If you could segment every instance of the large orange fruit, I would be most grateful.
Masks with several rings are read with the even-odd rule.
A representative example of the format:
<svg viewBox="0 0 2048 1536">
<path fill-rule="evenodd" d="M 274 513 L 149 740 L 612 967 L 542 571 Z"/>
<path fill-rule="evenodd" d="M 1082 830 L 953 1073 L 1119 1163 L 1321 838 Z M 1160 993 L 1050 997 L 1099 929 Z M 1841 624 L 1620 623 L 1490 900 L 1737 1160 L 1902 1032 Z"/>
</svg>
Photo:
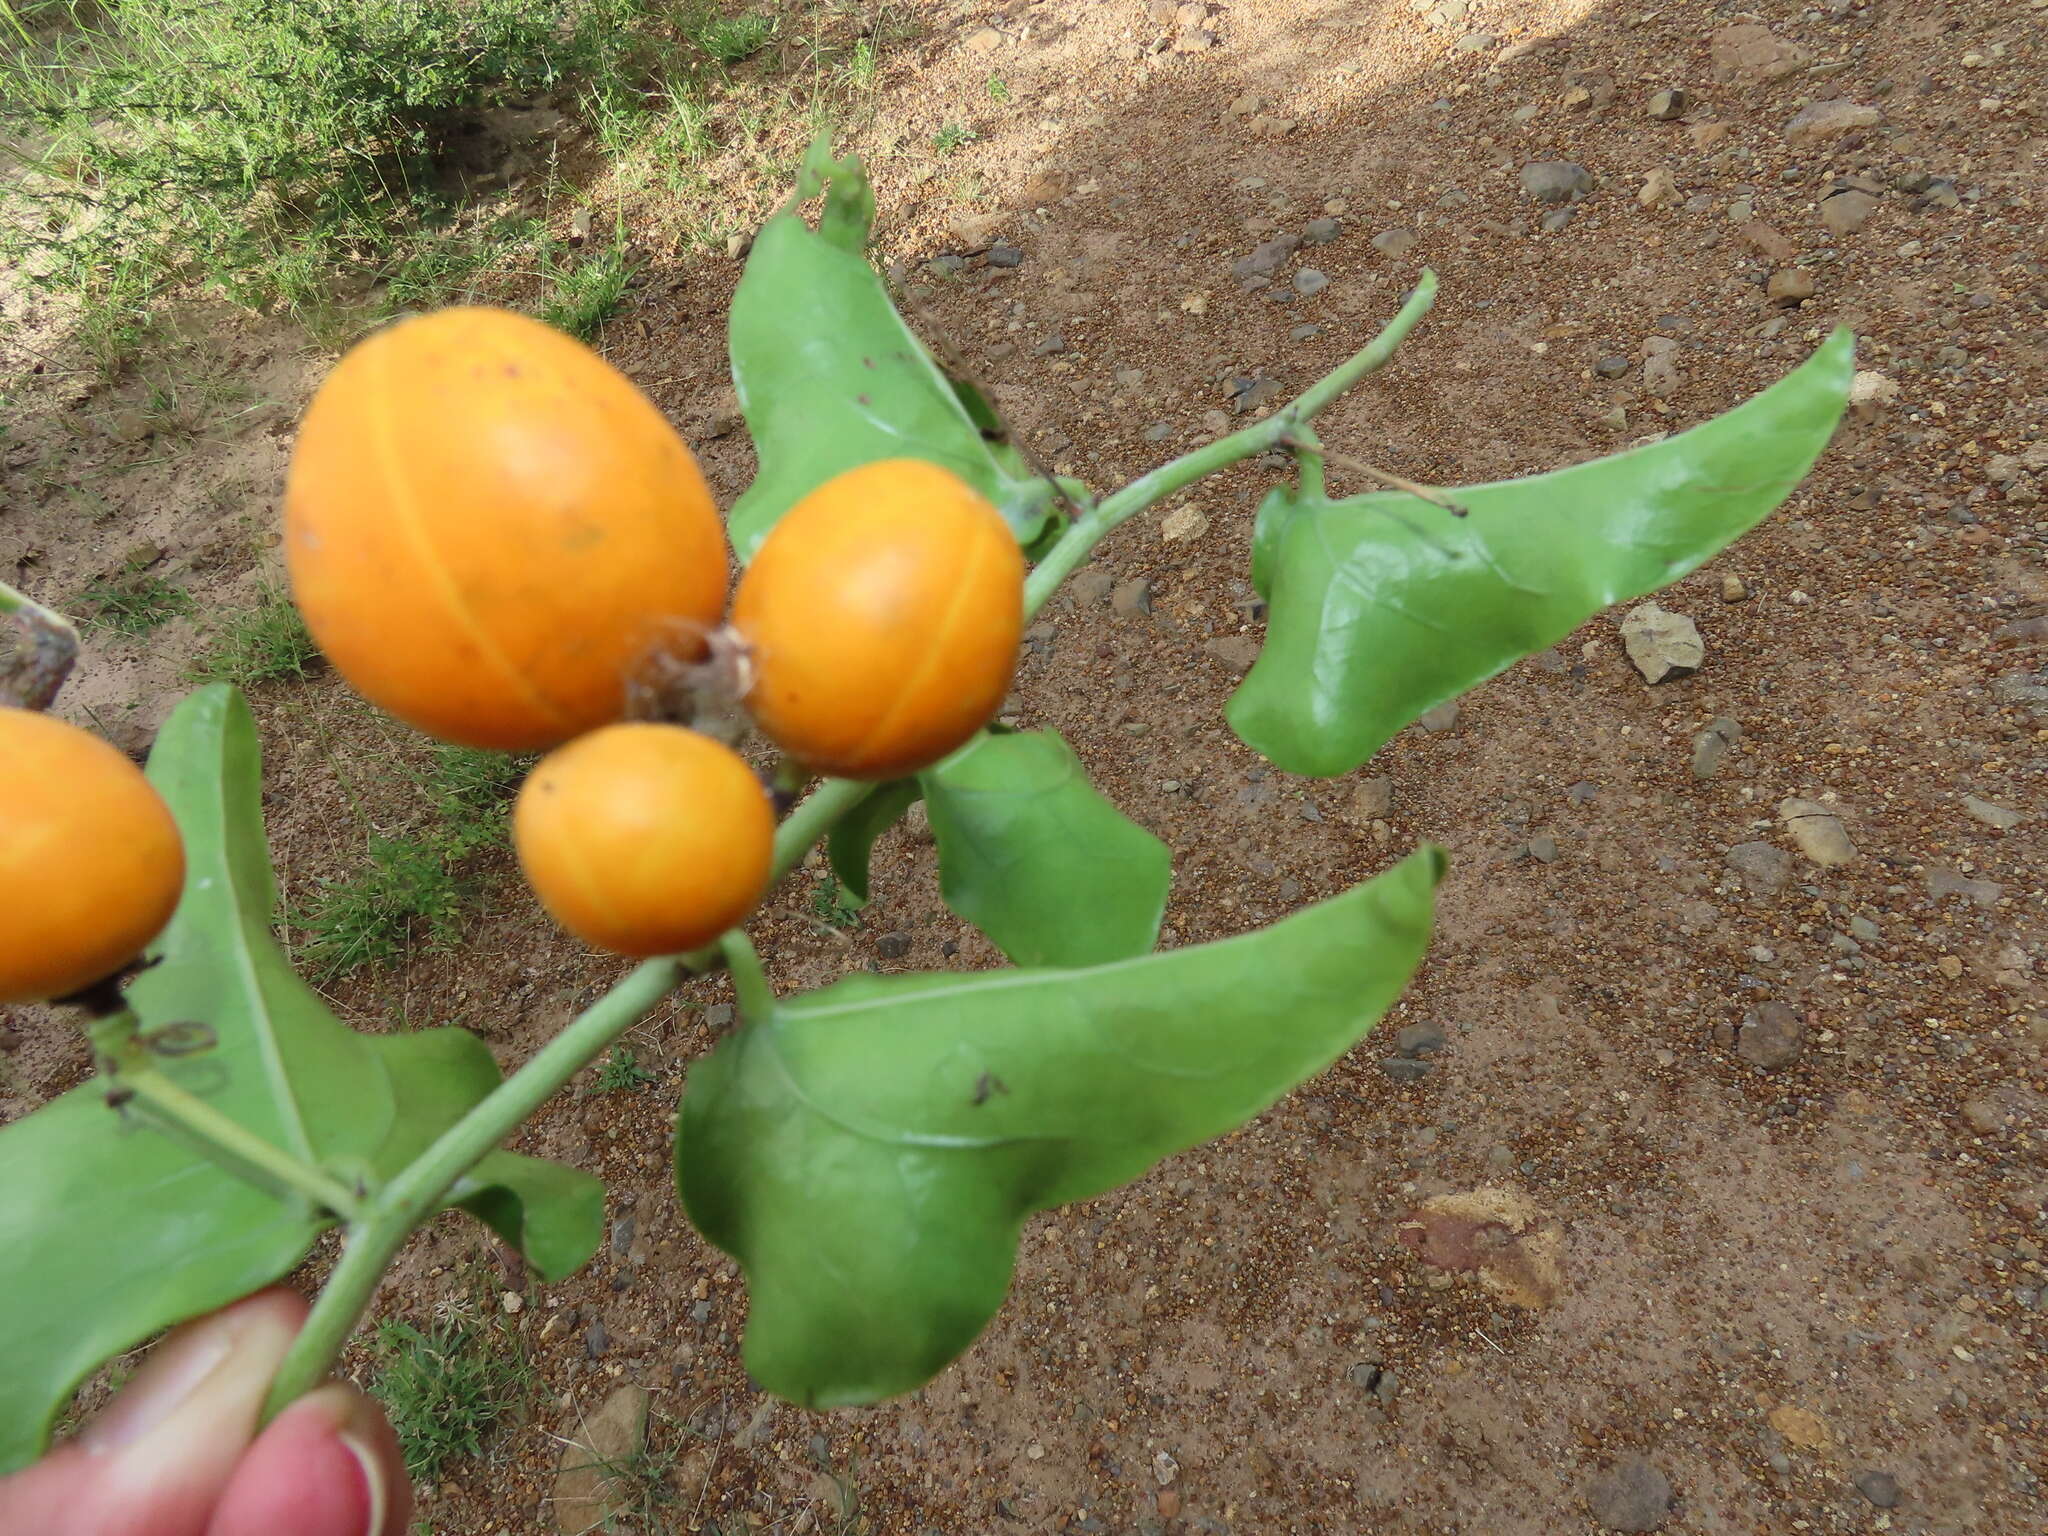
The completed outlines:
<svg viewBox="0 0 2048 1536">
<path fill-rule="evenodd" d="M 748 646 L 753 677 L 745 701 L 759 727 L 796 760 L 814 770 L 862 779 L 893 778 L 928 765 L 962 744 L 997 711 L 1013 677 L 1022 625 L 1024 563 L 1013 534 L 996 509 L 956 475 L 922 460 L 898 459 L 867 464 L 829 480 L 787 512 L 764 541 L 738 584 L 730 624 Z"/>
<path fill-rule="evenodd" d="M 169 921 L 183 888 L 184 856 L 180 835 L 167 806 L 133 763 L 106 742 L 62 721 L 17 708 L 0 708 L 0 1004 L 62 997 L 103 979 L 137 956 Z"/>
<path fill-rule="evenodd" d="M 594 351 L 533 319 L 492 308 L 458 307 L 403 322 L 359 343 L 315 394 L 294 448 L 285 501 L 285 551 L 293 593 L 313 636 L 344 677 L 365 697 L 435 737 L 501 750 L 548 747 L 621 716 L 628 672 L 658 642 L 694 657 L 723 609 L 728 562 L 722 522 L 693 455 L 655 407 Z"/>
<path fill-rule="evenodd" d="M 769 883 L 775 827 L 768 794 L 739 755 L 714 740 L 678 725 L 628 722 L 603 728 L 551 753 L 533 770 L 518 796 L 513 819 L 515 845 L 528 883 L 561 926 L 595 947 L 638 958 L 680 953 L 703 946 L 746 917 L 758 903 Z"/>
</svg>

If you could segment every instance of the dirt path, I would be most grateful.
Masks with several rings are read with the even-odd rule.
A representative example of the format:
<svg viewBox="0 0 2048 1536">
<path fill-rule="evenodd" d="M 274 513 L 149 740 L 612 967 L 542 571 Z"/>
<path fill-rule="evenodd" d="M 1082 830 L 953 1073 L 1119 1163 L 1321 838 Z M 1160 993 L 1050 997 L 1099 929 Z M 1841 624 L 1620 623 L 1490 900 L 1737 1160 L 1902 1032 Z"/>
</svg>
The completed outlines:
<svg viewBox="0 0 2048 1536">
<path fill-rule="evenodd" d="M 1663 599 L 1698 620 L 1709 654 L 1693 677 L 1648 689 L 1621 653 L 1613 616 L 1468 696 L 1451 722 L 1409 730 L 1357 776 L 1323 783 L 1272 773 L 1227 733 L 1220 712 L 1260 630 L 1246 571 L 1252 511 L 1270 473 L 1249 466 L 1196 492 L 1207 529 L 1184 543 L 1129 525 L 1033 632 L 1014 714 L 1067 735 L 1104 790 L 1177 850 L 1169 943 L 1225 936 L 1337 891 L 1429 837 L 1451 849 L 1441 939 L 1390 1028 L 1242 1134 L 1027 1231 L 1013 1303 L 975 1352 L 908 1402 L 813 1417 L 753 1393 L 736 1360 L 745 1302 L 733 1268 L 689 1233 L 669 1187 L 662 1135 L 675 1081 L 711 1038 L 722 996 L 708 989 L 635 1039 L 661 1087 L 556 1104 L 529 1143 L 603 1173 L 616 1193 L 614 1244 L 582 1277 L 522 1301 L 543 1407 L 485 1466 L 459 1467 L 423 1506 L 437 1533 L 546 1530 L 557 1434 L 623 1380 L 650 1386 L 683 1497 L 653 1528 L 831 1532 L 841 1475 L 878 1532 L 1547 1533 L 1563 1530 L 2033 1532 L 2048 1524 L 2044 1288 L 2048 746 L 2044 184 L 2048 19 L 2039 0 L 1640 6 L 1573 0 L 1268 0 L 1209 6 L 1050 2 L 908 7 L 930 30 L 889 58 L 873 126 L 884 246 L 1035 445 L 1101 486 L 1214 434 L 1246 396 L 1298 389 L 1360 343 L 1425 263 L 1445 295 L 1398 365 L 1331 414 L 1329 440 L 1410 476 L 1450 483 L 1539 471 L 1704 419 L 1781 375 L 1838 322 L 1862 334 L 1866 396 L 1808 486 L 1755 536 Z M 8 451 L 0 554 L 63 585 L 146 536 L 202 571 L 225 473 L 251 526 L 224 591 L 261 568 L 294 384 L 272 419 L 81 512 L 73 450 Z M 612 974 L 546 929 L 508 880 L 462 958 L 433 957 L 341 993 L 351 1016 L 468 1022 L 516 1059 Z M 996 960 L 938 901 L 930 849 L 903 833 L 884 845 L 875 904 L 843 935 L 816 919 L 813 875 L 793 878 L 759 936 L 781 983 Z M 659 270 L 607 345 L 689 431 L 724 497 L 746 483 L 751 452 L 729 425 L 718 327 L 736 264 Z M 295 881 L 339 858 L 334 765 L 371 801 L 388 736 L 324 680 L 263 699 L 281 858 Z M 1527 1306 L 1419 1260 L 1402 1227 L 1427 1201 L 1506 1190 L 1563 1273 Z M 391 1304 L 420 1314 L 479 1285 L 479 1242 L 451 1224 L 417 1246 Z M 64 1084 L 78 1063 L 19 1020 L 5 1114 Z M 1826 802 L 1858 851 L 1840 868 L 1808 862 L 1778 817 L 1791 796 Z M 1525 191 L 1526 165 L 1583 165 L 1591 195 L 1551 206 Z M 1312 242 L 1248 292 L 1232 265 L 1281 233 Z M 1712 777 L 1695 776 L 1695 736 L 1723 716 L 1741 727 Z M 1813 296 L 1774 305 L 1765 285 L 1793 270 Z M 129 452 L 114 418 L 77 454 Z M 948 123 L 980 137 L 935 154 Z"/>
</svg>

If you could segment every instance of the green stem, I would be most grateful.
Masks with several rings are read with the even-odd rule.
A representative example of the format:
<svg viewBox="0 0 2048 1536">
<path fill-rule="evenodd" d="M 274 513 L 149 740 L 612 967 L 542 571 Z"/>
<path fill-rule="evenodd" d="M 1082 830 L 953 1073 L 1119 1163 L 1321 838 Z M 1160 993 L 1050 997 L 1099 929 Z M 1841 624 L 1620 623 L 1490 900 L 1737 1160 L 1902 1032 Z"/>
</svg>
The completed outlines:
<svg viewBox="0 0 2048 1536">
<path fill-rule="evenodd" d="M 324 1380 L 398 1250 L 416 1227 L 441 1207 L 454 1184 L 690 972 L 709 969 L 722 953 L 729 956 L 743 1013 L 758 1018 L 774 1001 L 750 942 L 735 928 L 712 950 L 646 962 L 575 1020 L 376 1194 L 350 1224 L 345 1248 L 271 1387 L 265 1411 L 266 1420 Z M 1138 512 L 1226 466 L 1270 449 L 1387 360 L 1434 300 L 1435 277 L 1426 271 L 1406 304 L 1374 341 L 1278 413 L 1145 475 L 1081 516 L 1032 572 L 1026 587 L 1026 612 L 1035 614 L 1108 532 Z M 773 843 L 773 877 L 779 879 L 797 865 L 820 837 L 879 786 L 862 780 L 826 779 L 782 820 Z"/>
<path fill-rule="evenodd" d="M 1033 570 L 1026 584 L 1026 614 L 1036 614 L 1107 533 L 1135 514 L 1182 489 L 1230 465 L 1273 448 L 1334 402 L 1343 392 L 1388 362 L 1399 344 L 1428 311 L 1435 298 L 1436 278 L 1425 270 L 1405 305 L 1372 342 L 1273 416 L 1195 450 L 1135 480 L 1076 520 Z"/>
<path fill-rule="evenodd" d="M 172 1081 L 159 1067 L 147 1065 L 120 1069 L 112 1079 L 117 1089 L 133 1094 L 132 1104 L 158 1129 L 186 1143 L 240 1178 L 280 1196 L 298 1195 L 344 1219 L 353 1219 L 363 1207 L 360 1195 L 329 1174 L 279 1148 Z"/>
<path fill-rule="evenodd" d="M 757 951 L 746 934 L 739 928 L 728 931 L 721 941 L 729 973 L 732 979 L 741 1018 L 748 1023 L 764 1022 L 773 1011 L 775 999 Z"/>
<path fill-rule="evenodd" d="M 665 958 L 644 962 L 571 1023 L 380 1190 L 350 1226 L 346 1247 L 274 1380 L 265 1409 L 266 1420 L 325 1379 L 392 1259 L 414 1229 L 441 1208 L 453 1186 L 478 1162 L 518 1129 L 547 1099 L 660 1001 L 700 961 L 708 968 L 713 952 L 701 951 L 687 959 Z"/>
<path fill-rule="evenodd" d="M 346 1219 L 358 1214 L 362 1201 L 358 1193 L 316 1166 L 279 1147 L 173 1081 L 153 1059 L 134 1012 L 115 992 L 108 1006 L 85 1027 L 111 1102 L 129 1106 L 161 1133 L 172 1136 L 240 1178 L 282 1198 L 299 1195 L 315 1206 Z"/>
<path fill-rule="evenodd" d="M 779 880 L 798 864 L 809 850 L 831 827 L 879 786 L 872 782 L 833 778 L 821 781 L 811 795 L 794 807 L 777 828 L 774 843 L 772 878 Z"/>
</svg>

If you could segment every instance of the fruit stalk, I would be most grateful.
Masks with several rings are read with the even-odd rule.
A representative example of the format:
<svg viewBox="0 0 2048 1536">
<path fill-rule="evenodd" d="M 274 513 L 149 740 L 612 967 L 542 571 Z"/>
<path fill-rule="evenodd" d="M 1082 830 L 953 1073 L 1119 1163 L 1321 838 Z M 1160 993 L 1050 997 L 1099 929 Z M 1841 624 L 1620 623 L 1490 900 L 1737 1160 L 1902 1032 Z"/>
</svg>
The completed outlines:
<svg viewBox="0 0 2048 1536">
<path fill-rule="evenodd" d="M 1172 494 L 1232 464 L 1278 446 L 1360 380 L 1386 364 L 1405 337 L 1430 309 L 1436 293 L 1436 275 L 1426 269 L 1399 312 L 1368 345 L 1268 418 L 1208 444 L 1146 474 L 1104 500 L 1075 522 L 1032 571 L 1026 583 L 1026 615 L 1033 615 L 1046 604 L 1069 574 L 1085 561 L 1102 538 L 1127 519 Z"/>
<path fill-rule="evenodd" d="M 93 1021 L 89 1031 L 108 1090 L 109 1106 L 131 1108 L 156 1129 L 188 1145 L 238 1177 L 285 1198 L 295 1194 L 345 1220 L 356 1216 L 362 1207 L 358 1194 L 324 1171 L 278 1147 L 174 1082 L 151 1058 L 133 1013 L 125 1005 Z"/>
<path fill-rule="evenodd" d="M 67 678 L 78 651 L 76 628 L 65 617 L 29 598 L 4 582 L 0 582 L 0 617 L 9 618 L 26 636 L 19 654 L 0 665 L 0 705 L 12 704 L 28 710 L 47 710 Z"/>
<path fill-rule="evenodd" d="M 326 1378 L 394 1256 L 416 1226 L 437 1210 L 461 1176 L 520 1127 L 546 1101 L 689 974 L 710 970 L 731 950 L 738 951 L 734 971 L 750 1015 L 772 1001 L 750 945 L 737 928 L 715 946 L 688 956 L 645 961 L 568 1026 L 367 1202 L 349 1228 L 346 1246 L 274 1382 L 265 1406 L 266 1421 Z M 1204 446 L 1136 480 L 1077 520 L 1032 572 L 1025 589 L 1025 614 L 1036 613 L 1111 529 L 1175 492 L 1243 459 L 1274 448 L 1361 379 L 1385 364 L 1434 300 L 1435 274 L 1425 271 L 1402 309 L 1371 343 L 1280 411 L 1259 423 Z M 793 809 L 776 830 L 772 879 L 784 877 L 829 829 L 877 787 L 872 782 L 830 777 Z"/>
</svg>

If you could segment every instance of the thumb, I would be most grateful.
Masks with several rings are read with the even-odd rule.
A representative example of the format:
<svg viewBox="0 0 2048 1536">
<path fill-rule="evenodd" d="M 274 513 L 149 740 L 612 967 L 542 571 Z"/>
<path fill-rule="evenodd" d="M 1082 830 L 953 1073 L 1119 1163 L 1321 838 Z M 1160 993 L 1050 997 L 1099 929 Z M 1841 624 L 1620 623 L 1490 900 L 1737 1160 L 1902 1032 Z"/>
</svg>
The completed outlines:
<svg viewBox="0 0 2048 1536">
<path fill-rule="evenodd" d="M 289 1291 L 273 1288 L 172 1332 L 107 1409 L 76 1439 L 0 1485 L 0 1536 L 200 1536 L 237 1463 L 251 1442 L 265 1394 L 305 1316 L 305 1302 Z"/>
<path fill-rule="evenodd" d="M 397 1438 L 375 1403 L 351 1386 L 331 1384 L 297 1401 L 263 1431 L 237 1468 L 205 1532 L 215 1536 L 402 1536 L 411 1518 L 411 1494 Z"/>
</svg>

